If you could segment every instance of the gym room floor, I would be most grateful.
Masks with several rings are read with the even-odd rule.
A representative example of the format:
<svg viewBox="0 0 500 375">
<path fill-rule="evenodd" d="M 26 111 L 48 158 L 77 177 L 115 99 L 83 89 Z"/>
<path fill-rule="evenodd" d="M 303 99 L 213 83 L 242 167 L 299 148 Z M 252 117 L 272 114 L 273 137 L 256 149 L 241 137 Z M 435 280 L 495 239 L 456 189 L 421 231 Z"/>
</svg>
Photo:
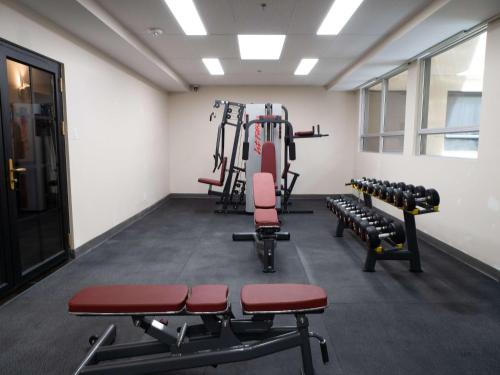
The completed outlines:
<svg viewBox="0 0 500 375">
<path fill-rule="evenodd" d="M 1 374 L 70 374 L 80 362 L 88 348 L 88 336 L 100 333 L 111 321 L 118 324 L 118 342 L 141 339 L 141 331 L 133 327 L 129 318 L 111 317 L 75 317 L 67 313 L 67 301 L 79 289 L 88 285 L 115 283 L 227 283 L 230 287 L 230 297 L 235 315 L 241 315 L 239 300 L 240 287 L 248 283 L 285 282 L 315 283 L 328 291 L 330 306 L 323 315 L 311 315 L 311 329 L 324 335 L 329 340 L 330 362 L 327 366 L 322 365 L 317 342 L 312 343 L 317 374 L 403 374 L 407 375 L 436 374 L 500 374 L 500 359 L 498 341 L 500 334 L 500 284 L 421 242 L 423 274 L 408 273 L 406 262 L 380 262 L 375 273 L 361 272 L 365 251 L 359 241 L 347 231 L 344 238 L 333 238 L 336 220 L 320 200 L 297 201 L 297 208 L 314 208 L 315 215 L 282 215 L 284 230 L 291 231 L 291 241 L 278 243 L 277 273 L 263 274 L 251 242 L 231 242 L 232 231 L 252 231 L 252 217 L 240 215 L 217 215 L 213 213 L 214 201 L 207 199 L 190 199 L 172 198 L 159 208 L 92 250 L 84 254 L 0 307 L 0 352 Z M 181 374 L 299 374 L 300 362 L 298 351 L 292 350 L 251 361 L 186 371 Z M 173 330 L 184 321 L 184 317 L 173 317 L 169 323 Z"/>
</svg>

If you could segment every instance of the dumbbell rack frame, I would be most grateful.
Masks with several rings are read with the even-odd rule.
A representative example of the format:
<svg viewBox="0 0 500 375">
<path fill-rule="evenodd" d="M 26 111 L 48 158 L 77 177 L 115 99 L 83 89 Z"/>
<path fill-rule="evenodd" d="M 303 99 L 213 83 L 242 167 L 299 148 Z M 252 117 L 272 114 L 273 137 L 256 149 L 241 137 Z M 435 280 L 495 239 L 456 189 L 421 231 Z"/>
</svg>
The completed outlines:
<svg viewBox="0 0 500 375">
<path fill-rule="evenodd" d="M 374 272 L 377 259 L 378 260 L 408 260 L 410 264 L 409 272 L 413 272 L 418 273 L 422 272 L 419 248 L 418 246 L 415 216 L 417 214 L 404 210 L 403 211 L 407 249 L 389 249 L 379 253 L 375 251 L 375 249 L 370 248 L 367 252 L 363 271 L 368 272 Z M 335 237 L 342 237 L 345 228 L 343 220 L 338 220 Z M 363 191 L 363 199 L 364 203 L 367 208 L 373 208 L 371 195 Z M 429 213 L 433 211 L 422 212 L 418 214 Z"/>
</svg>

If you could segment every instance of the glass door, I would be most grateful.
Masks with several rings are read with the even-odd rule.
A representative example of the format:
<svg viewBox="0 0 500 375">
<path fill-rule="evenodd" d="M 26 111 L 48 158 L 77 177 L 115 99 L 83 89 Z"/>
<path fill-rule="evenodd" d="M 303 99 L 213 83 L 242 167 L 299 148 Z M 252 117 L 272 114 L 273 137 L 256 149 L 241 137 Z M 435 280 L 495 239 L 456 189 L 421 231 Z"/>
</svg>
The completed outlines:
<svg viewBox="0 0 500 375">
<path fill-rule="evenodd" d="M 58 185 L 57 144 L 57 126 L 55 112 L 55 82 L 53 74 L 12 60 L 7 59 L 8 98 L 12 154 L 8 161 L 9 175 L 9 187 L 14 197 L 17 214 L 16 223 L 18 248 L 22 274 L 63 250 L 62 233 L 62 219 Z"/>
<path fill-rule="evenodd" d="M 67 212 L 65 183 L 64 138 L 62 134 L 59 85 L 59 65 L 50 60 L 44 62 L 40 56 L 7 49 L 4 53 L 0 74 L 2 109 L 2 143 L 4 147 L 4 178 L 5 204 L 7 208 L 7 217 L 3 218 L 4 224 L 5 248 L 0 250 L 4 265 L 4 272 L 0 269 L 0 284 L 3 277 L 8 286 L 14 287 L 33 277 L 37 276 L 55 264 L 67 258 Z"/>
</svg>

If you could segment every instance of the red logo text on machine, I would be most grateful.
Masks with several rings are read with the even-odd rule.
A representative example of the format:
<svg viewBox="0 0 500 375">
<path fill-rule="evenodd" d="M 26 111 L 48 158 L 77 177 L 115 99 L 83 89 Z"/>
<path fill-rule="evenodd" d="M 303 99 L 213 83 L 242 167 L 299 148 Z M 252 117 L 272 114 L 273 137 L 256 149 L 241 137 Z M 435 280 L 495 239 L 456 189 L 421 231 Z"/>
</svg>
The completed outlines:
<svg viewBox="0 0 500 375">
<path fill-rule="evenodd" d="M 261 155 L 261 126 L 255 126 L 254 129 L 255 129 L 254 134 L 254 151 L 259 155 Z"/>
</svg>

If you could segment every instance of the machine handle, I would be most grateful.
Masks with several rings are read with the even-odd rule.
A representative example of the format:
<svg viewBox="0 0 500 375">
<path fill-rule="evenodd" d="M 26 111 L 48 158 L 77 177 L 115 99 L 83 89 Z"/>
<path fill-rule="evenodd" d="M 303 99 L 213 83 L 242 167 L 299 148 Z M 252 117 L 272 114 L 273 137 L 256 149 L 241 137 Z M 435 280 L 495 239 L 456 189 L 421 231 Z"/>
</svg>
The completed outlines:
<svg viewBox="0 0 500 375">
<path fill-rule="evenodd" d="M 244 143 L 243 141 L 243 146 L 242 159 L 244 160 L 248 160 L 249 150 L 249 142 L 245 141 Z"/>
<path fill-rule="evenodd" d="M 295 143 L 293 142 L 291 142 L 289 146 L 289 154 L 290 160 L 296 160 L 296 154 Z"/>
<path fill-rule="evenodd" d="M 15 178 L 15 173 L 23 173 L 27 171 L 27 169 L 25 168 L 14 168 L 14 163 L 12 158 L 9 158 L 9 163 L 8 161 L 9 167 L 9 182 L 10 188 L 11 190 L 15 190 L 15 186 L 16 182 L 18 182 L 17 178 Z"/>
</svg>

